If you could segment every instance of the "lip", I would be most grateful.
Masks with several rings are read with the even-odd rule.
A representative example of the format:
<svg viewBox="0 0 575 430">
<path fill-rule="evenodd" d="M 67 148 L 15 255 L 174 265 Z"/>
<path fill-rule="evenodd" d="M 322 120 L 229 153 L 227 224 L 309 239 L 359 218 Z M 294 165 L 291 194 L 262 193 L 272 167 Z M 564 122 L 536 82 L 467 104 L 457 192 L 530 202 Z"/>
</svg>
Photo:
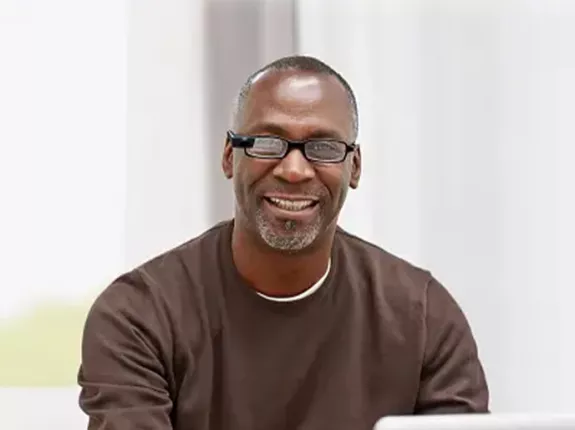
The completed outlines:
<svg viewBox="0 0 575 430">
<path fill-rule="evenodd" d="M 263 203 L 264 209 L 274 218 L 287 221 L 288 220 L 304 223 L 312 221 L 319 209 L 319 205 L 317 203 L 311 206 L 301 210 L 295 211 L 280 208 L 269 201 L 268 198 L 264 198 Z M 316 202 L 319 200 L 308 197 L 297 199 L 292 196 L 290 198 L 282 197 L 277 197 L 274 194 L 273 198 L 281 198 L 295 201 L 300 200 L 313 200 Z"/>
<path fill-rule="evenodd" d="M 306 195 L 301 195 L 281 194 L 277 194 L 273 193 L 275 194 L 265 194 L 263 197 L 266 199 L 274 198 L 278 199 L 296 201 L 306 201 L 310 200 L 316 202 L 320 201 L 317 197 Z"/>
</svg>

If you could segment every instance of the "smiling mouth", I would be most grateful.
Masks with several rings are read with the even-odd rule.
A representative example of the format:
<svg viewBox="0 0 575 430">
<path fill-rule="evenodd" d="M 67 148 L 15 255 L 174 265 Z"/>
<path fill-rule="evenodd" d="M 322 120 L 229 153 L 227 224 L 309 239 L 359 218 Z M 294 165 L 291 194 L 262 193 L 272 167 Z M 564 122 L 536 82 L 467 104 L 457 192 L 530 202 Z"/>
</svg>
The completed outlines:
<svg viewBox="0 0 575 430">
<path fill-rule="evenodd" d="M 278 207 L 280 209 L 293 212 L 297 212 L 302 211 L 306 209 L 314 207 L 318 202 L 317 200 L 309 199 L 298 199 L 296 200 L 280 198 L 272 197 L 265 197 L 265 200 L 274 206 Z"/>
</svg>

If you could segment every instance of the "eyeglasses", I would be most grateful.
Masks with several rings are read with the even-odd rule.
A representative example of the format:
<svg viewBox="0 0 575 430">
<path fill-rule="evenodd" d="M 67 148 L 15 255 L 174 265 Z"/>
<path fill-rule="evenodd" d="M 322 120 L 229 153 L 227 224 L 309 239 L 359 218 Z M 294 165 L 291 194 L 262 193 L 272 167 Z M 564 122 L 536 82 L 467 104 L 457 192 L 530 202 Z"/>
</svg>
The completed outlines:
<svg viewBox="0 0 575 430">
<path fill-rule="evenodd" d="M 247 156 L 262 159 L 282 159 L 293 149 L 300 149 L 305 158 L 310 162 L 327 163 L 339 163 L 345 160 L 348 153 L 354 151 L 357 146 L 355 143 L 350 144 L 342 141 L 331 139 L 317 139 L 302 141 L 292 141 L 275 136 L 245 136 L 236 134 L 231 131 L 227 131 L 227 136 L 233 148 L 243 148 Z"/>
</svg>

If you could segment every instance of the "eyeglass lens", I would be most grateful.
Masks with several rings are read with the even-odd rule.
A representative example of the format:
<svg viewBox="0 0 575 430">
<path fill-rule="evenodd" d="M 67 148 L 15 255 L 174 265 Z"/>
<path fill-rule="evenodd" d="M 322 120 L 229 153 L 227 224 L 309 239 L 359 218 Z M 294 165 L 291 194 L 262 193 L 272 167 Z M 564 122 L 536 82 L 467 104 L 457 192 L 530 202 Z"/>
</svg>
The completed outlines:
<svg viewBox="0 0 575 430">
<path fill-rule="evenodd" d="M 321 161 L 338 161 L 343 159 L 346 154 L 346 146 L 343 142 L 324 140 L 312 140 L 305 143 L 304 149 L 306 157 L 312 160 Z M 287 152 L 289 146 L 287 142 L 281 139 L 273 137 L 256 137 L 252 147 L 247 149 L 248 154 L 255 157 L 264 158 L 282 158 Z"/>
</svg>

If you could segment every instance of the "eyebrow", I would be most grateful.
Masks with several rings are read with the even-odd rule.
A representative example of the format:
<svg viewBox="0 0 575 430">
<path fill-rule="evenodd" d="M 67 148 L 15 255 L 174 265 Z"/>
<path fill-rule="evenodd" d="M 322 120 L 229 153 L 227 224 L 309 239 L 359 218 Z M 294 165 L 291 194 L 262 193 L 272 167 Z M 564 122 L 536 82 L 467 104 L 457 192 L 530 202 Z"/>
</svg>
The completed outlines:
<svg viewBox="0 0 575 430">
<path fill-rule="evenodd" d="M 250 131 L 256 134 L 260 132 L 267 133 L 281 137 L 288 137 L 289 133 L 285 128 L 280 125 L 276 123 L 271 123 L 266 122 L 253 125 L 255 126 L 249 128 Z M 327 129 L 323 128 L 324 129 L 320 128 L 315 130 L 305 137 L 308 139 L 330 139 L 339 140 L 346 141 L 341 134 L 334 130 Z"/>
</svg>

